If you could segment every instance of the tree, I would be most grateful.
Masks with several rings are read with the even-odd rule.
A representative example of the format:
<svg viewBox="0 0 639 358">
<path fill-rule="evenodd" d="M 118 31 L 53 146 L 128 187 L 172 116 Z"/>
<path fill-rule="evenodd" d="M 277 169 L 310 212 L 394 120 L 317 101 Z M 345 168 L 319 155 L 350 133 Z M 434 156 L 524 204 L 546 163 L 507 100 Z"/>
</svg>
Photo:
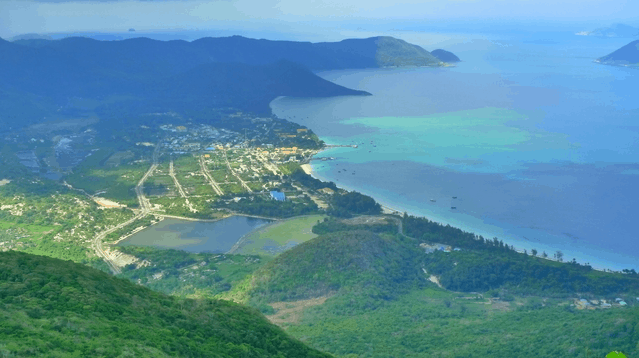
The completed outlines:
<svg viewBox="0 0 639 358">
<path fill-rule="evenodd" d="M 548 256 L 548 254 L 544 251 L 542 254 L 543 259 L 544 258 L 547 258 Z"/>
<path fill-rule="evenodd" d="M 531 251 L 533 257 L 534 255 L 536 258 L 538 251 L 536 249 L 532 249 Z"/>
<path fill-rule="evenodd" d="M 563 252 L 562 252 L 558 250 L 555 254 L 555 257 L 558 261 L 562 262 L 563 260 Z"/>
</svg>

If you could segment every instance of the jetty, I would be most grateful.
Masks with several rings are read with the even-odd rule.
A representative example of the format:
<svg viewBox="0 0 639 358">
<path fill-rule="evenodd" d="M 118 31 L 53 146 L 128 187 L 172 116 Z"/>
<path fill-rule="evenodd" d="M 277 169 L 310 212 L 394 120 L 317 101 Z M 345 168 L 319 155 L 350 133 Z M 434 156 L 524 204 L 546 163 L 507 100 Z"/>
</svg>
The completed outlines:
<svg viewBox="0 0 639 358">
<path fill-rule="evenodd" d="M 325 145 L 325 147 L 326 149 L 331 148 L 338 148 L 342 147 L 347 148 L 345 147 L 354 148 L 358 148 L 358 146 L 357 144 L 353 144 L 351 145 Z"/>
</svg>

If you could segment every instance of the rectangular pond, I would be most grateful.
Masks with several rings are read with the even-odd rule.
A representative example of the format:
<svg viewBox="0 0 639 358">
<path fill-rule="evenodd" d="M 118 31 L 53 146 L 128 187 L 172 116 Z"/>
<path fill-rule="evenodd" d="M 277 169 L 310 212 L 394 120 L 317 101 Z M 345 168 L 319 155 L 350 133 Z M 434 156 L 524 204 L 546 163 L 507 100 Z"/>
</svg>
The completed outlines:
<svg viewBox="0 0 639 358">
<path fill-rule="evenodd" d="M 150 227 L 135 234 L 118 244 L 120 246 L 151 246 L 160 248 L 177 249 L 195 253 L 205 252 L 214 253 L 224 253 L 230 250 L 241 237 L 255 229 L 270 223 L 272 221 L 241 216 L 233 216 L 214 222 L 203 222 L 174 219 L 166 219 Z"/>
</svg>

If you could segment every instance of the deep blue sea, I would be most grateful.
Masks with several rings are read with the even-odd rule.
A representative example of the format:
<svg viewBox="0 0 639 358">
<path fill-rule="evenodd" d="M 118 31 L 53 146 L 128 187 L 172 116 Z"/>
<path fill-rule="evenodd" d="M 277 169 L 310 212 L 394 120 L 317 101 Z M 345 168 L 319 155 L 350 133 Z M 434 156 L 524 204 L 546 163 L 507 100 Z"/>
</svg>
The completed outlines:
<svg viewBox="0 0 639 358">
<path fill-rule="evenodd" d="M 550 255 L 561 249 L 565 258 L 613 269 L 639 268 L 639 70 L 595 64 L 593 60 L 629 43 L 632 39 L 607 39 L 578 36 L 571 33 L 523 33 L 514 35 L 435 34 L 407 32 L 393 35 L 431 50 L 441 48 L 452 51 L 464 60 L 455 67 L 445 68 L 380 69 L 321 72 L 319 76 L 345 86 L 370 92 L 374 96 L 319 99 L 280 98 L 271 104 L 275 114 L 310 127 L 325 141 L 332 144 L 358 144 L 358 149 L 332 149 L 320 155 L 336 157 L 334 161 L 315 161 L 313 167 L 315 176 L 373 196 L 386 205 L 489 237 L 497 237 L 522 249 L 545 251 Z"/>
</svg>

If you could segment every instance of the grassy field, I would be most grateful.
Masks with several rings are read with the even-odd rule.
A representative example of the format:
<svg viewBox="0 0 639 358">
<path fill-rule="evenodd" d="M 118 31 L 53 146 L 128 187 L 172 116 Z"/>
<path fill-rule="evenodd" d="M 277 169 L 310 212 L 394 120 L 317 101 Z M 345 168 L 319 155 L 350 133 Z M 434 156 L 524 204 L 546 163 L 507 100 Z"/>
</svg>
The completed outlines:
<svg viewBox="0 0 639 358">
<path fill-rule="evenodd" d="M 273 256 L 281 252 L 289 243 L 302 243 L 314 238 L 318 235 L 313 234 L 311 230 L 316 223 L 324 219 L 325 215 L 314 215 L 303 217 L 277 222 L 247 235 L 243 240 L 243 243 L 237 253 L 256 255 L 254 254 Z"/>
<path fill-rule="evenodd" d="M 51 231 L 57 228 L 54 226 L 49 226 L 31 225 L 27 224 L 17 223 L 6 221 L 0 221 L 0 230 L 5 230 L 14 228 L 15 229 L 19 228 L 23 229 L 27 231 L 31 234 L 42 234 Z"/>
</svg>

